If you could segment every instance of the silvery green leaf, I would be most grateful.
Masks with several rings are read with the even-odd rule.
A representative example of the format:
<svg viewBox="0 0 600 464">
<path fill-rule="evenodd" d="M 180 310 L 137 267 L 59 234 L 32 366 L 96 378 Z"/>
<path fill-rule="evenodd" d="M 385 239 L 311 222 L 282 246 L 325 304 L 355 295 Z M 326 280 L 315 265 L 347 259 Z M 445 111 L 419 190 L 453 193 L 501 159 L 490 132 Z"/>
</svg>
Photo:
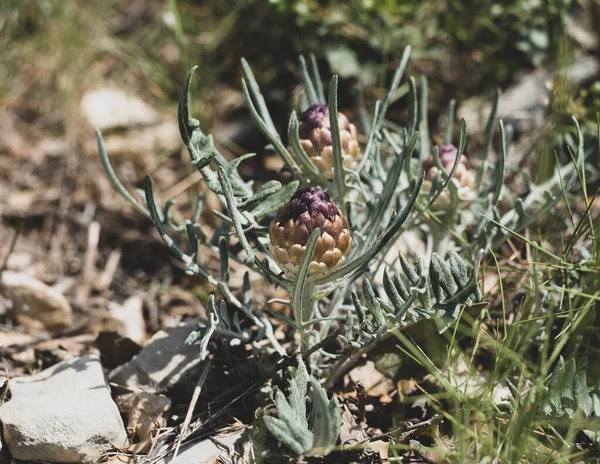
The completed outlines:
<svg viewBox="0 0 600 464">
<path fill-rule="evenodd" d="M 561 393 L 563 389 L 565 381 L 564 377 L 565 367 L 565 363 L 564 359 L 561 355 L 551 375 L 548 391 L 548 396 L 546 402 L 547 406 L 543 405 L 543 412 L 550 414 L 556 414 L 562 410 Z"/>
<path fill-rule="evenodd" d="M 396 312 L 400 311 L 405 302 L 406 301 L 402 298 L 393 282 L 392 278 L 390 276 L 387 267 L 384 271 L 383 282 L 385 292 L 393 306 Z"/>
<path fill-rule="evenodd" d="M 205 146 L 213 146 L 212 139 L 208 142 L 206 136 L 199 127 L 199 121 L 190 116 L 189 107 L 189 102 L 190 86 L 192 77 L 198 66 L 194 66 L 188 74 L 184 87 L 182 91 L 178 107 L 178 122 L 180 135 L 190 154 L 191 160 L 194 165 L 200 165 L 197 167 L 207 166 L 217 153 L 214 153 L 207 163 L 203 164 L 205 159 L 200 152 L 200 145 Z"/>
<path fill-rule="evenodd" d="M 189 98 L 191 79 L 198 66 L 194 66 L 188 74 L 178 105 L 178 124 L 181 137 L 189 152 L 192 164 L 200 170 L 209 188 L 214 192 L 218 194 L 222 193 L 220 184 L 214 171 L 210 169 L 209 165 L 214 159 L 219 164 L 226 165 L 224 157 L 218 151 L 215 147 L 212 136 L 206 136 L 201 130 L 199 121 L 191 117 L 189 110 Z M 231 181 L 233 194 L 238 197 L 246 197 L 250 195 L 251 191 L 243 182 L 236 172 Z"/>
<path fill-rule="evenodd" d="M 432 266 L 435 262 L 436 273 L 439 284 L 443 290 L 447 294 L 445 295 L 451 296 L 455 294 L 458 288 L 458 287 L 454 280 L 451 270 L 450 265 L 443 260 L 436 252 L 432 256 Z"/>
<path fill-rule="evenodd" d="M 307 97 L 310 105 L 320 103 L 320 100 L 311 76 L 309 73 L 304 56 L 301 55 L 299 58 L 302 80 Z"/>
<path fill-rule="evenodd" d="M 224 167 L 218 167 L 218 178 L 221 185 L 222 189 L 233 225 L 238 239 L 246 254 L 245 263 L 249 263 L 254 261 L 255 255 L 246 238 L 242 224 L 240 222 L 240 214 L 237 209 L 237 205 L 232 188 L 232 185 L 229 177 L 226 173 Z"/>
<path fill-rule="evenodd" d="M 279 135 L 275 130 L 274 126 L 262 117 L 257 110 L 252 100 L 246 79 L 242 79 L 242 87 L 244 100 L 250 112 L 251 117 L 259 129 L 272 145 L 282 158 L 287 167 L 291 170 L 295 177 L 301 176 L 301 171 L 293 158 L 287 149 L 282 143 Z M 260 108 L 261 101 L 259 99 L 258 103 Z M 252 88 L 252 82 L 250 82 L 251 86 Z"/>
<path fill-rule="evenodd" d="M 464 262 L 460 257 L 455 251 L 450 251 L 449 256 L 448 262 L 452 276 L 460 288 L 465 287 L 468 281 L 468 277 L 467 268 Z"/>
<path fill-rule="evenodd" d="M 460 304 L 452 302 L 448 303 L 443 303 L 436 306 L 438 314 L 435 315 L 434 319 L 438 333 L 442 333 L 455 323 L 460 313 Z"/>
<path fill-rule="evenodd" d="M 319 102 L 324 103 L 326 102 L 323 85 L 319 71 L 317 61 L 315 55 L 311 53 L 310 56 L 310 72 L 317 94 L 319 98 Z"/>
<path fill-rule="evenodd" d="M 231 323 L 228 312 L 227 304 L 225 300 L 221 300 L 218 307 L 218 313 L 220 322 L 222 323 L 225 329 L 230 330 L 231 328 Z"/>
<path fill-rule="evenodd" d="M 303 455 L 311 450 L 314 438 L 312 432 L 303 424 L 299 422 L 295 413 L 290 406 L 283 393 L 277 390 L 275 400 L 279 417 L 278 418 L 266 415 L 263 418 L 265 425 L 274 437 L 291 450 L 298 455 Z"/>
<path fill-rule="evenodd" d="M 209 327 L 201 327 L 192 332 L 186 339 L 184 342 L 184 345 L 200 344 L 200 359 L 203 360 L 209 355 L 207 350 L 209 341 L 217 328 L 219 322 L 217 316 L 213 313 L 209 313 Z"/>
<path fill-rule="evenodd" d="M 299 186 L 299 181 L 292 181 L 277 192 L 266 198 L 257 206 L 251 211 L 251 214 L 256 217 L 261 217 L 266 215 L 279 208 L 289 201 L 289 200 Z"/>
<path fill-rule="evenodd" d="M 295 111 L 293 111 L 290 117 L 288 128 L 288 140 L 296 157 L 304 169 L 307 176 L 322 184 L 326 184 L 327 182 L 320 173 L 318 169 L 306 153 L 300 142 L 299 135 L 299 125 L 297 116 Z"/>
<path fill-rule="evenodd" d="M 592 411 L 594 416 L 599 417 L 600 417 L 600 383 L 593 388 L 593 389 L 590 394 L 590 395 L 592 402 Z"/>
<path fill-rule="evenodd" d="M 262 185 L 254 194 L 252 197 L 239 204 L 239 207 L 245 209 L 250 209 L 264 200 L 268 197 L 272 195 L 281 190 L 282 186 L 280 182 L 275 180 L 271 180 Z"/>
<path fill-rule="evenodd" d="M 415 270 L 409 264 L 405 257 L 400 253 L 399 254 L 400 264 L 405 275 L 412 286 L 417 286 L 420 280 L 420 277 Z"/>
<path fill-rule="evenodd" d="M 326 392 L 319 382 L 315 377 L 311 376 L 310 379 L 312 387 L 312 409 L 311 413 L 312 419 L 312 429 L 314 438 L 311 455 L 327 455 L 335 445 L 339 436 L 341 424 L 341 417 L 337 400 L 334 396 L 329 401 Z"/>
<path fill-rule="evenodd" d="M 589 417 L 593 407 L 593 403 L 592 398 L 589 394 L 587 384 L 587 369 L 588 365 L 587 358 L 583 358 L 577 363 L 577 367 L 573 382 L 573 390 L 574 398 L 578 407 L 582 410 L 586 417 Z"/>
<path fill-rule="evenodd" d="M 271 132 L 276 133 L 276 130 L 269 112 L 264 98 L 254 75 L 247 61 L 243 57 L 241 61 L 243 73 L 246 81 L 248 82 L 250 91 L 252 97 L 257 103 L 260 115 L 265 124 Z"/>
<path fill-rule="evenodd" d="M 399 275 L 395 273 L 392 277 L 392 280 L 395 287 L 402 299 L 406 301 L 410 296 L 410 294 L 403 283 L 402 282 Z"/>
<path fill-rule="evenodd" d="M 382 308 L 380 303 L 376 297 L 372 287 L 368 279 L 364 279 L 362 285 L 363 293 L 365 297 L 366 303 L 368 308 L 373 315 L 374 321 L 377 328 L 381 327 L 385 325 L 385 319 Z"/>
<path fill-rule="evenodd" d="M 226 237 L 221 237 L 219 244 L 220 260 L 221 277 L 221 281 L 228 285 L 229 282 L 230 273 L 229 270 L 229 260 L 228 243 Z"/>
<path fill-rule="evenodd" d="M 429 269 L 429 273 L 430 277 L 431 287 L 438 302 L 444 301 L 443 300 L 444 295 L 442 286 L 440 281 L 445 278 L 443 269 L 441 263 L 441 258 L 436 254 L 438 253 L 433 253 L 431 257 L 431 261 Z"/>
<path fill-rule="evenodd" d="M 290 405 L 295 412 L 298 419 L 304 426 L 308 428 L 308 423 L 306 413 L 306 399 L 308 391 L 308 383 L 310 382 L 310 378 L 304 362 L 300 361 L 294 377 L 290 381 L 290 386 L 289 401 Z"/>
<path fill-rule="evenodd" d="M 370 324 L 366 316 L 365 309 L 360 303 L 360 301 L 356 292 L 352 291 L 351 294 L 352 299 L 356 312 L 360 325 L 367 324 L 371 325 Z M 372 329 L 371 327 L 368 328 Z"/>
<path fill-rule="evenodd" d="M 477 189 L 478 190 L 487 167 L 487 159 L 492 141 L 496 125 L 495 122 L 501 90 L 497 89 L 492 105 L 491 111 L 486 124 L 484 134 L 484 144 L 481 157 L 483 157 L 477 173 L 476 182 Z"/>
<path fill-rule="evenodd" d="M 335 181 L 337 188 L 338 197 L 341 201 L 340 208 L 345 211 L 344 205 L 346 197 L 346 193 L 347 187 L 345 170 L 343 164 L 343 155 L 341 143 L 338 114 L 337 94 L 338 90 L 338 75 L 333 75 L 329 87 L 329 99 L 328 103 L 331 137 L 331 141 L 333 152 L 333 166 L 335 174 Z"/>
<path fill-rule="evenodd" d="M 306 322 L 310 315 L 304 312 L 310 308 L 310 304 L 312 289 L 312 285 L 307 283 L 309 265 L 311 261 L 315 246 L 320 234 L 320 228 L 315 228 L 310 235 L 308 240 L 301 260 L 299 264 L 298 272 L 291 293 L 291 303 L 297 324 Z"/>
<path fill-rule="evenodd" d="M 199 169 L 208 166 L 217 155 L 218 153 L 214 144 L 212 135 L 208 135 L 204 140 L 205 140 L 204 144 L 200 146 L 195 148 L 193 152 L 195 156 L 191 160 L 192 164 Z"/>
</svg>

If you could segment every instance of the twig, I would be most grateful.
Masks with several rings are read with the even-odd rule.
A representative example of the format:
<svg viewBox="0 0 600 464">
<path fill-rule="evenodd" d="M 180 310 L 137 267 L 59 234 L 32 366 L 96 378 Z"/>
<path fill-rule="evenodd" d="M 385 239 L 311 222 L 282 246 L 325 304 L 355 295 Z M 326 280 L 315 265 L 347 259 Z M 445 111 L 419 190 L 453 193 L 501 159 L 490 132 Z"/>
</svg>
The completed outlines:
<svg viewBox="0 0 600 464">
<path fill-rule="evenodd" d="M 206 362 L 195 389 L 187 411 L 185 419 L 183 423 L 179 437 L 178 437 L 174 453 L 173 460 L 174 462 L 177 457 L 181 443 L 186 433 L 192 418 L 194 408 L 197 402 L 203 386 L 207 377 L 211 365 L 211 361 L 209 358 Z"/>
<path fill-rule="evenodd" d="M 17 228 L 16 228 L 6 255 L 1 266 L 0 267 L 0 274 L 6 270 L 8 263 L 8 261 L 16 246 L 16 244 L 21 233 L 21 228 L 19 227 Z"/>
<path fill-rule="evenodd" d="M 343 324 L 342 324 L 333 332 L 304 352 L 300 353 L 302 359 L 306 360 L 314 353 L 338 337 L 343 333 L 347 331 L 347 327 Z M 288 367 L 292 365 L 297 361 L 297 357 L 296 356 L 292 357 L 284 357 L 280 359 L 280 363 L 277 367 L 277 371 Z"/>
</svg>

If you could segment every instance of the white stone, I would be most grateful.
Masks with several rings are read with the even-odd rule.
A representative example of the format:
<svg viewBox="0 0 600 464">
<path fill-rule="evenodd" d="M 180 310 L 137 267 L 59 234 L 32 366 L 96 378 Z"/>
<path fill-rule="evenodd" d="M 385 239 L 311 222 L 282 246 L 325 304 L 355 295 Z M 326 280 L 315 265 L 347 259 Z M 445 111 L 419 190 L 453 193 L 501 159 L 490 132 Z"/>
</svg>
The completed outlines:
<svg viewBox="0 0 600 464">
<path fill-rule="evenodd" d="M 40 330 L 44 328 L 51 331 L 63 329 L 72 324 L 72 309 L 68 301 L 61 293 L 35 278 L 26 274 L 8 271 L 4 271 L 0 276 L 3 292 L 13 303 L 12 313 L 13 319 L 30 329 Z"/>
<path fill-rule="evenodd" d="M 170 387 L 178 382 L 183 376 L 199 366 L 200 361 L 198 345 L 183 345 L 186 339 L 198 326 L 198 320 L 194 319 L 156 333 L 145 348 L 129 362 L 114 369 L 109 375 L 111 382 L 131 388 L 153 393 L 159 393 L 167 391 Z"/>
<path fill-rule="evenodd" d="M 127 435 L 117 407 L 113 401 L 98 356 L 84 356 L 64 361 L 33 376 L 12 378 L 8 384 L 13 397 L 0 408 L 0 421 L 3 427 L 4 439 L 14 459 L 66 463 L 93 463 L 99 460 L 105 453 L 128 445 Z"/>
<path fill-rule="evenodd" d="M 118 324 L 118 330 L 119 334 L 132 340 L 141 345 L 146 340 L 146 329 L 143 314 L 143 299 L 138 295 L 134 295 L 126 300 L 121 304 L 114 302 L 108 302 L 108 308 L 111 315 Z"/>
<path fill-rule="evenodd" d="M 84 115 L 91 125 L 101 130 L 117 128 L 124 128 L 143 125 L 153 125 L 159 121 L 159 115 L 153 108 L 138 97 L 119 89 L 106 87 L 88 91 L 83 97 L 81 101 L 81 108 Z"/>
</svg>

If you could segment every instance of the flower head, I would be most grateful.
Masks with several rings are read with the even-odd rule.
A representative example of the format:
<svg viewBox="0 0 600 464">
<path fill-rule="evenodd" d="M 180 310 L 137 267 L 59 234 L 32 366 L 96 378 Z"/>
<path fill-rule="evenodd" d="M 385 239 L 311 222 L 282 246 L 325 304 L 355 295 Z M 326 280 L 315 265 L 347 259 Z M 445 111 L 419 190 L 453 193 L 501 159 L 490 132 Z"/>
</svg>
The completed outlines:
<svg viewBox="0 0 600 464">
<path fill-rule="evenodd" d="M 328 107 L 323 104 L 314 104 L 301 114 L 299 120 L 299 135 L 301 145 L 309 157 L 325 178 L 329 180 L 334 179 L 333 165 L 334 167 L 332 140 Z M 344 167 L 352 168 L 361 153 L 357 138 L 357 129 L 342 113 L 338 113 L 338 118 Z"/>
<path fill-rule="evenodd" d="M 288 203 L 281 207 L 277 213 L 276 217 L 270 224 L 270 239 L 274 256 L 282 268 L 289 273 L 296 274 L 310 235 L 315 228 L 320 228 L 320 235 L 317 241 L 309 267 L 308 273 L 310 276 L 329 272 L 340 264 L 350 249 L 352 241 L 345 218 L 326 192 L 317 187 L 308 187 L 297 190 Z"/>
<path fill-rule="evenodd" d="M 475 175 L 466 156 L 462 155 L 452 178 L 452 181 L 456 187 L 459 201 L 463 203 L 469 203 L 475 200 L 476 196 L 475 187 Z M 448 175 L 452 169 L 458 154 L 457 148 L 452 144 L 446 144 L 439 148 L 438 152 L 440 164 Z M 428 194 L 432 186 L 432 182 L 439 171 L 433 160 L 433 156 L 430 156 L 428 160 L 424 163 L 425 174 L 425 178 L 421 192 Z M 449 192 L 445 190 L 441 193 L 433 204 L 434 209 L 443 209 L 448 206 L 451 200 Z"/>
</svg>

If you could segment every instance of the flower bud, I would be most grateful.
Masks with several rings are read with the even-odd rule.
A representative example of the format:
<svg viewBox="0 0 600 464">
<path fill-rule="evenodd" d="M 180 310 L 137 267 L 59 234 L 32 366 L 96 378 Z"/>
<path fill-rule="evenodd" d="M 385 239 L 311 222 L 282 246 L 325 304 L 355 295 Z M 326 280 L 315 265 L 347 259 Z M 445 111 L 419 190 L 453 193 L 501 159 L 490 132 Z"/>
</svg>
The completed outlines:
<svg viewBox="0 0 600 464">
<path fill-rule="evenodd" d="M 315 104 L 302 113 L 299 119 L 299 135 L 301 145 L 311 160 L 326 179 L 331 180 L 335 177 L 333 168 L 334 164 L 332 140 L 328 107 L 323 104 Z M 338 119 L 344 168 L 353 168 L 360 154 L 360 149 L 357 138 L 357 130 L 355 125 L 351 124 L 345 115 L 338 113 Z"/>
<path fill-rule="evenodd" d="M 475 175 L 466 156 L 462 155 L 458 165 L 451 180 L 456 187 L 459 201 L 462 203 L 470 203 L 475 200 L 476 196 L 475 187 Z M 439 161 L 444 170 L 449 174 L 456 160 L 458 152 L 457 148 L 450 143 L 439 148 Z M 425 177 L 421 192 L 428 195 L 432 186 L 432 182 L 439 171 L 433 160 L 433 156 L 429 156 L 431 157 L 424 163 Z M 432 206 L 435 209 L 443 209 L 449 205 L 451 200 L 450 193 L 445 189 L 438 197 Z"/>
<path fill-rule="evenodd" d="M 271 251 L 282 269 L 292 274 L 297 273 L 310 235 L 315 228 L 320 228 L 320 235 L 316 243 L 308 271 L 309 276 L 327 273 L 341 264 L 345 256 L 349 252 L 352 242 L 346 219 L 342 214 L 326 192 L 317 187 L 308 187 L 297 190 L 288 203 L 281 207 L 278 211 L 276 217 L 271 223 L 269 232 L 271 244 Z"/>
</svg>

